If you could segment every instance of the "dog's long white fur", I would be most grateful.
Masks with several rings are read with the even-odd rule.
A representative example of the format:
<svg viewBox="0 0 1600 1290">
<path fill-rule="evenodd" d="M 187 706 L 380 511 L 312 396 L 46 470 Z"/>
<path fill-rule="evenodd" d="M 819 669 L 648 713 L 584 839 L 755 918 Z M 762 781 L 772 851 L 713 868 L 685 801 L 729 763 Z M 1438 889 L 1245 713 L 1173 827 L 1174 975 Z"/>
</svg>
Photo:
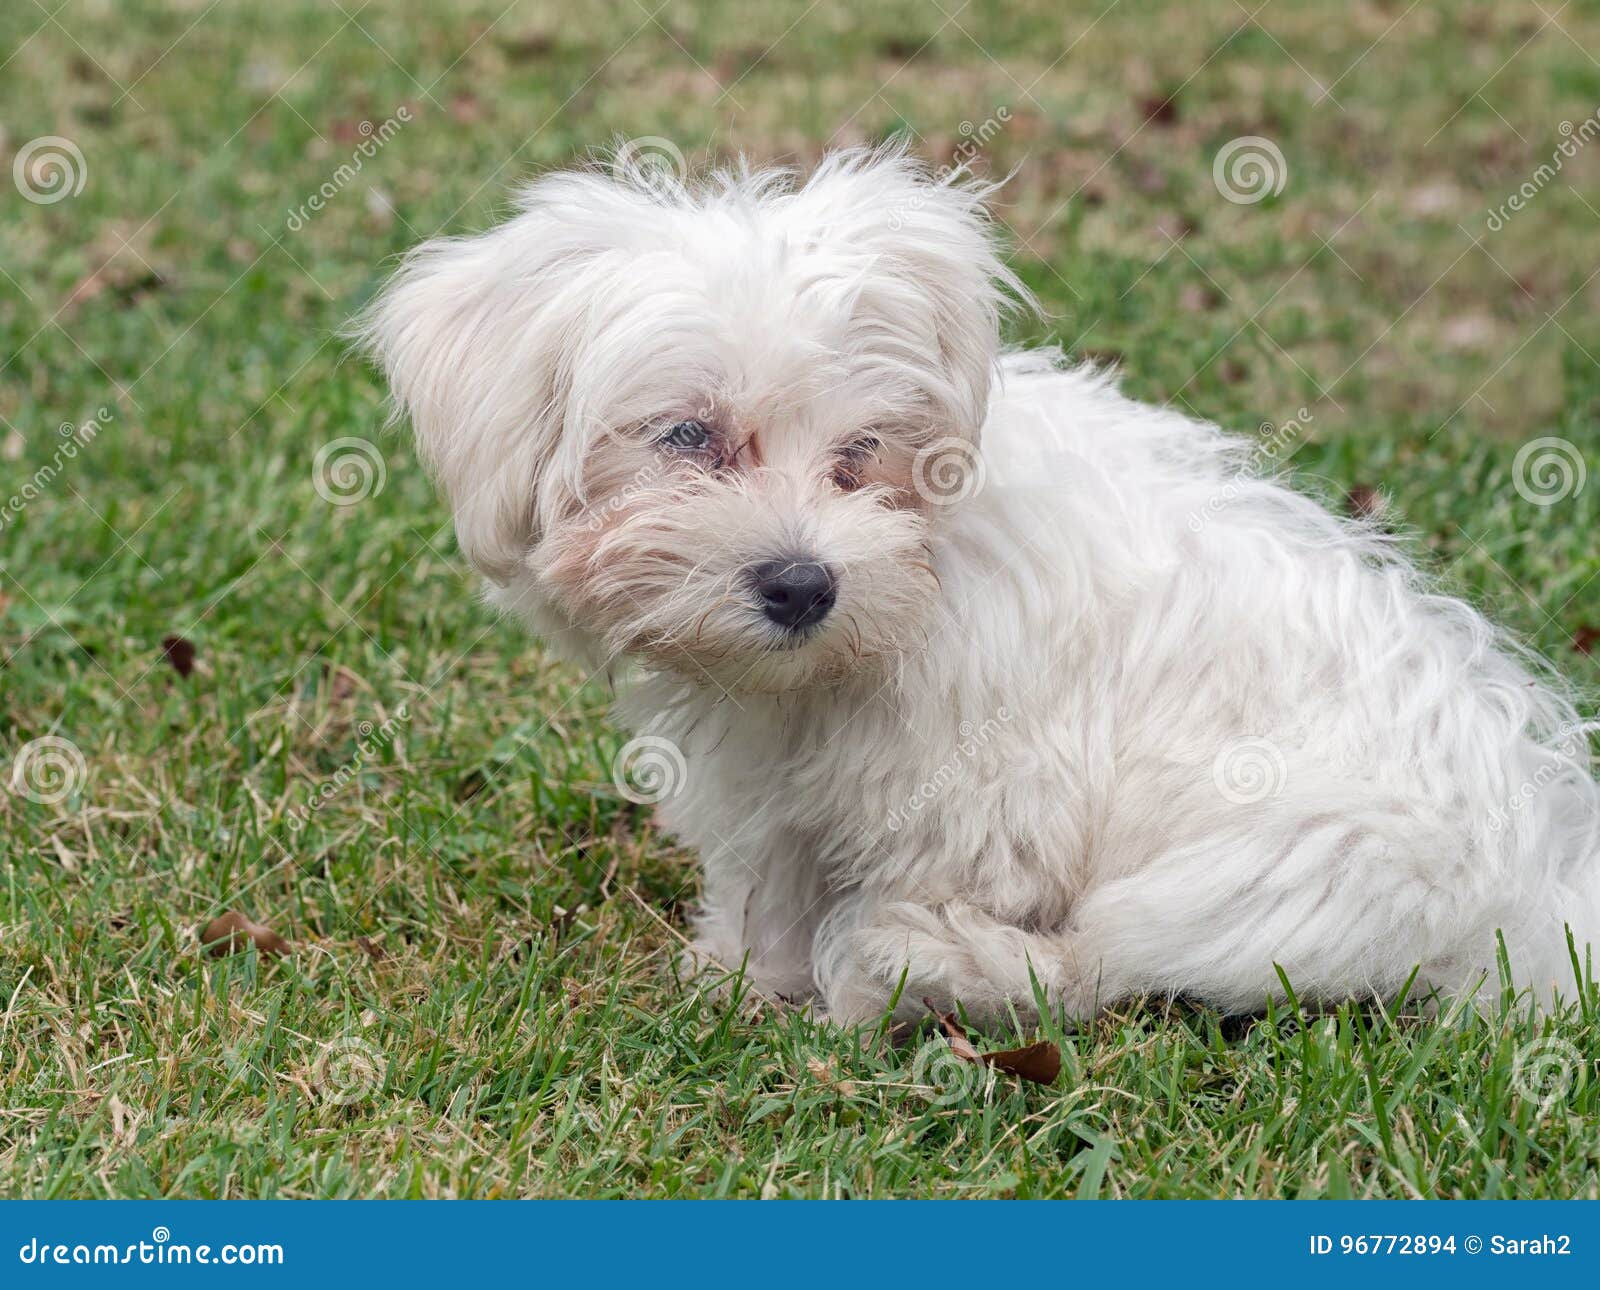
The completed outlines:
<svg viewBox="0 0 1600 1290">
<path fill-rule="evenodd" d="M 1559 681 L 1464 602 L 1436 593 L 1390 541 L 1258 473 L 1249 441 L 1120 395 L 1110 377 L 1044 352 L 1000 354 L 999 316 L 1025 293 L 1000 260 L 978 186 L 934 179 L 900 152 L 836 154 L 805 182 L 771 171 L 716 175 L 697 185 L 590 169 L 535 180 L 512 219 L 480 237 L 430 242 L 413 253 L 361 325 L 453 506 L 461 546 L 499 604 L 587 666 L 626 653 L 641 664 L 618 709 L 626 722 L 676 743 L 688 770 L 662 815 L 705 866 L 699 941 L 716 962 L 745 965 L 757 984 L 851 1021 L 878 1015 L 905 974 L 902 1010 L 958 1001 L 976 1016 L 1032 1011 L 1035 980 L 1076 1015 L 1137 993 L 1182 994 L 1243 1011 L 1282 993 L 1279 969 L 1306 1000 L 1393 995 L 1412 973 L 1451 995 L 1498 991 L 1497 933 L 1503 935 L 1516 983 L 1541 1002 L 1575 987 L 1568 928 L 1581 956 L 1600 933 L 1600 801 L 1583 720 Z M 798 645 L 761 616 L 745 571 L 800 550 L 838 572 L 838 605 Z M 660 427 L 694 416 L 718 426 L 737 453 L 717 470 L 679 460 L 658 444 Z M 864 433 L 918 477 L 842 488 L 829 463 Z M 931 501 L 918 471 L 963 446 L 972 456 L 954 502 Z"/>
</svg>

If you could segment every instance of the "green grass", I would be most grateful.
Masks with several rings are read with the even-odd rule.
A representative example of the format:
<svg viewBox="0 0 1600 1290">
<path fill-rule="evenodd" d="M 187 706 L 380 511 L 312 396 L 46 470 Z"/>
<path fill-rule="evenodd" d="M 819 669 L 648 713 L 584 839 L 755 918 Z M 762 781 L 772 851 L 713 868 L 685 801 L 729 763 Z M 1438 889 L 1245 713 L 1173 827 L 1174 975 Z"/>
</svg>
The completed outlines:
<svg viewBox="0 0 1600 1290">
<path fill-rule="evenodd" d="M 695 869 L 611 784 L 607 695 L 477 607 L 439 505 L 401 434 L 383 433 L 380 387 L 334 336 L 400 250 L 433 231 L 484 227 L 516 178 L 622 137 L 666 136 L 690 156 L 815 157 L 824 145 L 907 132 L 939 162 L 1003 107 L 1011 118 L 981 149 L 980 169 L 1017 172 L 1004 197 L 1020 269 L 1052 314 L 1022 337 L 1121 358 L 1130 390 L 1244 431 L 1307 411 L 1309 431 L 1288 465 L 1328 498 L 1372 486 L 1448 587 L 1478 599 L 1596 695 L 1600 668 L 1580 647 L 1600 624 L 1600 286 L 1593 274 L 1600 141 L 1579 153 L 1498 233 L 1485 220 L 1600 102 L 1600 15 L 1592 5 L 1366 3 L 1345 9 L 1275 0 L 1253 20 L 1228 0 L 1170 8 L 1139 0 L 1083 11 L 1043 1 L 685 5 L 519 3 L 87 3 L 0 7 L 0 161 L 42 134 L 71 138 L 88 169 L 81 193 L 45 206 L 0 189 L 0 500 L 49 475 L 0 528 L 0 767 L 44 735 L 71 741 L 84 772 L 55 803 L 0 790 L 0 1182 L 6 1194 L 147 1196 L 542 1195 L 1596 1195 L 1600 1137 L 1595 993 L 1556 1019 L 1274 1015 L 1249 1027 L 1181 1006 L 1129 1005 L 1060 1040 L 1067 1065 L 1052 1090 L 950 1078 L 925 1032 L 904 1047 L 815 1025 L 765 1003 L 701 999 L 672 972 Z M 1220 199 L 1211 159 L 1239 135 L 1271 137 L 1288 164 L 1284 191 L 1253 206 Z M 1588 486 L 1541 508 L 1512 486 L 1517 449 L 1539 436 L 1563 437 L 1588 461 Z M 351 435 L 379 445 L 383 488 L 355 506 L 329 505 L 312 482 L 317 449 Z M 202 956 L 194 929 L 226 908 L 244 911 L 292 940 L 288 958 Z M 289 217 L 402 105 L 412 119 L 298 228 Z M 102 410 L 105 428 L 68 460 L 58 428 Z M 171 635 L 196 648 L 187 678 L 162 655 Z"/>
</svg>

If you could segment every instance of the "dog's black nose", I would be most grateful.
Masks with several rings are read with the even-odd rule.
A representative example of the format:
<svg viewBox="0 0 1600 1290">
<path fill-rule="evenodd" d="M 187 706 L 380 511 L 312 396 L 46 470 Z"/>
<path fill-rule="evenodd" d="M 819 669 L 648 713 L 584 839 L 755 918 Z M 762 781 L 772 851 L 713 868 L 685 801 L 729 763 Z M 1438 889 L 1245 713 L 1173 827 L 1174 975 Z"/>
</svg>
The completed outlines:
<svg viewBox="0 0 1600 1290">
<path fill-rule="evenodd" d="M 794 559 L 782 559 L 764 562 L 751 568 L 751 574 L 756 592 L 768 619 L 786 628 L 797 630 L 821 621 L 830 611 L 836 600 L 836 580 L 825 566 L 818 562 Z"/>
</svg>

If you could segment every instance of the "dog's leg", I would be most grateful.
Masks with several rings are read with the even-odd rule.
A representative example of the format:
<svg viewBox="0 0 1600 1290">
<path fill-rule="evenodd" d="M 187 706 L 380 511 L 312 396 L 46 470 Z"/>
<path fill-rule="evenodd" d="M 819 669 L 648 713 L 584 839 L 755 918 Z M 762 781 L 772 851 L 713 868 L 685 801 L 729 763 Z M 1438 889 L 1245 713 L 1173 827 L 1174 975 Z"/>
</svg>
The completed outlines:
<svg viewBox="0 0 1600 1290">
<path fill-rule="evenodd" d="M 810 857 L 779 841 L 767 839 L 764 854 L 754 847 L 734 849 L 722 844 L 704 852 L 705 881 L 701 913 L 695 922 L 696 948 L 703 969 L 736 972 L 743 966 L 748 980 L 764 994 L 797 1003 L 816 994 L 811 952 L 816 929 L 834 903 L 823 873 Z"/>
<path fill-rule="evenodd" d="M 1358 996 L 1391 998 L 1420 964 L 1420 981 L 1468 991 L 1494 961 L 1463 963 L 1444 956 L 1444 948 L 1471 942 L 1493 948 L 1495 927 L 1512 925 L 1517 912 L 1467 888 L 1470 870 L 1448 838 L 1430 843 L 1410 821 L 1387 828 L 1361 826 L 1317 816 L 1292 829 L 1268 830 L 1178 847 L 1124 876 L 1091 888 L 1075 905 L 1068 925 L 1050 932 L 1022 930 L 961 902 L 874 901 L 857 897 L 820 927 L 815 953 L 818 976 L 830 1014 L 844 1021 L 863 1021 L 880 1015 L 904 973 L 906 983 L 895 1015 L 915 1016 L 925 995 L 944 1008 L 958 1001 L 976 1018 L 1034 1014 L 1033 979 L 1071 1016 L 1087 1017 L 1103 1005 L 1132 996 L 1186 994 L 1228 1011 L 1251 1011 L 1284 994 L 1279 968 L 1307 1003 Z M 1483 923 L 1463 935 L 1466 920 Z"/>
<path fill-rule="evenodd" d="M 1495 895 L 1501 883 L 1465 837 L 1425 819 L 1419 807 L 1418 819 L 1372 811 L 1263 820 L 1253 831 L 1179 845 L 1136 871 L 1089 889 L 1073 911 L 1080 955 L 1094 966 L 1103 1002 L 1140 994 L 1188 996 L 1229 1012 L 1255 1011 L 1270 998 L 1284 998 L 1283 976 L 1304 1003 L 1326 1003 L 1354 997 L 1392 999 L 1416 969 L 1421 986 L 1438 985 L 1450 993 L 1470 991 L 1485 972 L 1493 980 L 1495 930 L 1518 923 L 1517 908 Z M 1464 943 L 1483 947 L 1480 961 L 1463 962 L 1451 954 Z"/>
<path fill-rule="evenodd" d="M 943 1010 L 960 1003 L 974 1020 L 1007 1018 L 1013 1010 L 1022 1021 L 1037 1015 L 1033 983 L 1035 977 L 1051 999 L 1076 1016 L 1092 1015 L 1096 1004 L 1095 963 L 1080 961 L 1073 934 L 1039 934 L 1009 925 L 966 903 L 953 901 L 930 906 L 905 900 L 842 906 L 819 930 L 815 948 L 816 970 L 829 1016 L 842 1023 L 866 1022 L 881 1015 L 904 975 L 904 986 L 894 1014 L 900 1021 L 925 1014 L 925 997 Z"/>
</svg>

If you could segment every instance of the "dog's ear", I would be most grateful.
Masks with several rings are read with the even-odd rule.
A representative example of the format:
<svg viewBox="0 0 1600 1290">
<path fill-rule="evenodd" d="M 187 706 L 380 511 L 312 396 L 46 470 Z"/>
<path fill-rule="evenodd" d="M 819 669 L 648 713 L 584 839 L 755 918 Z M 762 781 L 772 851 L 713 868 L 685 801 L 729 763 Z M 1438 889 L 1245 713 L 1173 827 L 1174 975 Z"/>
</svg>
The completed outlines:
<svg viewBox="0 0 1600 1290">
<path fill-rule="evenodd" d="M 539 535 L 543 511 L 555 489 L 552 476 L 571 466 L 560 459 L 579 450 L 568 431 L 570 358 L 587 299 L 582 284 L 585 271 L 604 250 L 585 215 L 594 204 L 609 200 L 607 183 L 592 175 L 565 175 L 538 181 L 522 192 L 519 215 L 482 235 L 431 240 L 414 249 L 351 330 L 384 371 L 398 412 L 409 415 L 420 453 L 451 503 L 459 546 L 474 568 L 503 586 L 517 577 Z"/>
<path fill-rule="evenodd" d="M 979 183 L 960 173 L 935 175 L 897 146 L 846 151 L 829 156 L 795 197 L 797 208 L 822 242 L 848 245 L 867 257 L 854 306 L 866 326 L 891 333 L 904 354 L 937 353 L 938 369 L 919 373 L 926 395 L 951 430 L 974 440 L 985 416 L 999 349 L 1001 320 L 1010 309 L 1036 307 L 1029 292 L 1001 258 L 998 233 L 984 202 L 996 185 Z"/>
</svg>

